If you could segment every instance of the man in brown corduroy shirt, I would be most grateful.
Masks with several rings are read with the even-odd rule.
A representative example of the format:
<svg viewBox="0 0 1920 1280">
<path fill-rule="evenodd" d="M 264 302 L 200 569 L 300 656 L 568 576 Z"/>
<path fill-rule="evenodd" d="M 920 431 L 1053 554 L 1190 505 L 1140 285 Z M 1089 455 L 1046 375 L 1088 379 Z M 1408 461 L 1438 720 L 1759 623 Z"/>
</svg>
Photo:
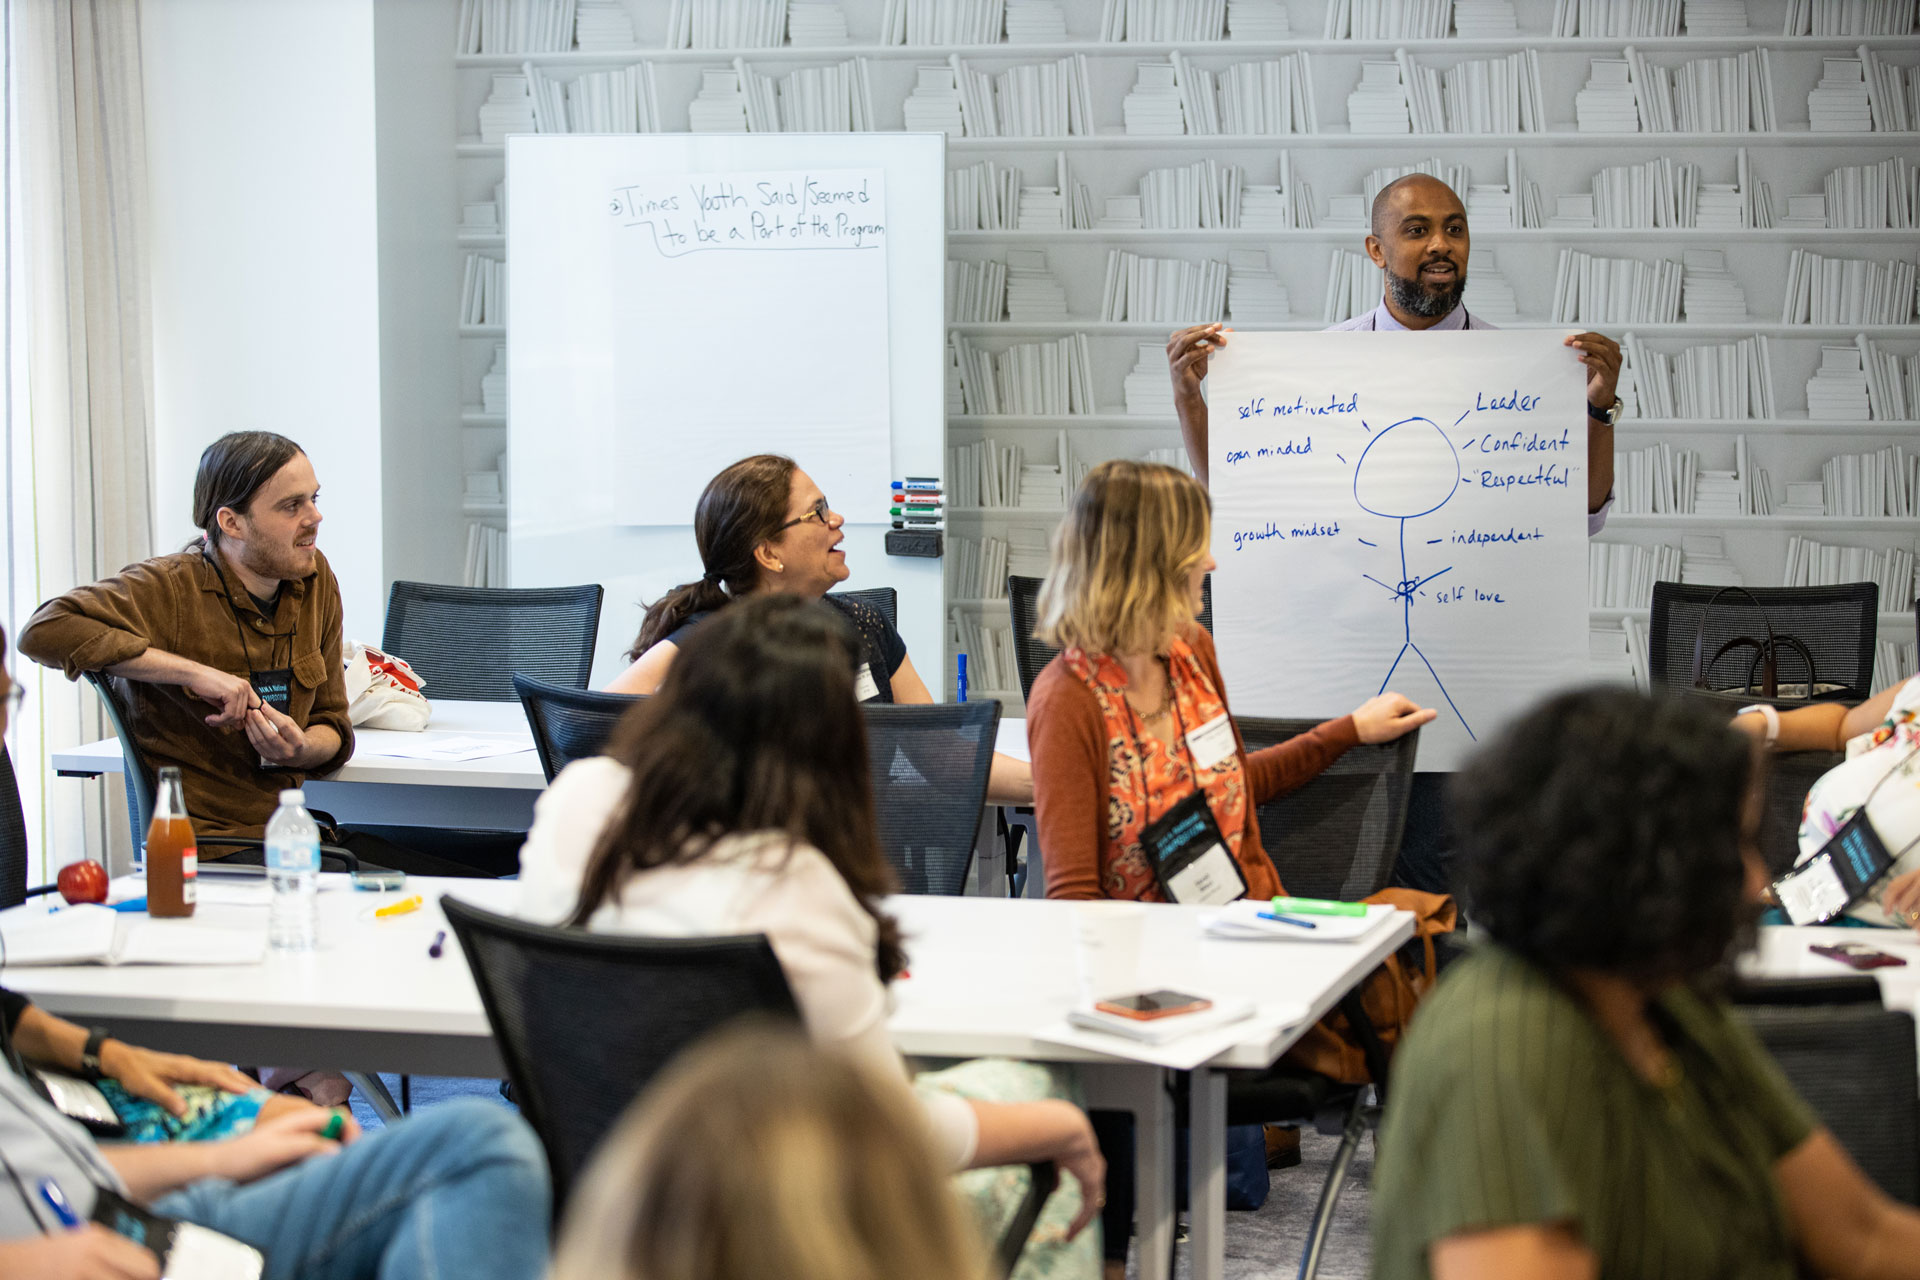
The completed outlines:
<svg viewBox="0 0 1920 1280">
<path fill-rule="evenodd" d="M 181 768 L 187 806 L 197 832 L 259 837 L 276 806 L 278 790 L 341 767 L 354 750 L 342 662 L 343 613 L 338 583 L 314 542 L 322 519 L 313 464 L 293 441 L 266 431 L 224 435 L 203 452 L 195 485 L 194 518 L 203 535 L 184 550 L 131 565 L 111 578 L 72 590 L 42 605 L 19 638 L 21 652 L 76 679 L 85 671 L 115 676 L 131 716 L 130 730 L 151 765 Z"/>
</svg>

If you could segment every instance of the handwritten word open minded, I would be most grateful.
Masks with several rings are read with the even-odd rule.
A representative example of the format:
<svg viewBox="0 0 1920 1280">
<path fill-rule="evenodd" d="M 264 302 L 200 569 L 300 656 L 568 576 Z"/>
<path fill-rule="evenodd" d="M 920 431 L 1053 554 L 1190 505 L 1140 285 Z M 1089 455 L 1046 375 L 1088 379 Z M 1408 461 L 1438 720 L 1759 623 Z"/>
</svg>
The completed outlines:
<svg viewBox="0 0 1920 1280">
<path fill-rule="evenodd" d="M 772 174 L 762 178 L 704 177 L 662 179 L 658 186 L 634 184 L 614 190 L 608 212 L 627 226 L 647 226 L 659 253 L 670 258 L 704 250 L 874 249 L 885 246 L 886 231 L 879 192 L 871 177 Z"/>
</svg>

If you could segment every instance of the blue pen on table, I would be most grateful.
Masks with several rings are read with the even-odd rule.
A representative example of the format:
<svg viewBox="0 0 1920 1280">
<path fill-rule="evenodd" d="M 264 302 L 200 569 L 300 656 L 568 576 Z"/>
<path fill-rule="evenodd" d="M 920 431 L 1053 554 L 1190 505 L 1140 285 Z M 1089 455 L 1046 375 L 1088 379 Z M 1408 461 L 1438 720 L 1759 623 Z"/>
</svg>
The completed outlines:
<svg viewBox="0 0 1920 1280">
<path fill-rule="evenodd" d="M 966 653 L 958 653 L 957 658 L 957 700 L 962 703 L 968 702 L 968 659 Z"/>
<path fill-rule="evenodd" d="M 38 1186 L 38 1191 L 41 1198 L 64 1227 L 69 1230 L 78 1230 L 82 1225 L 82 1221 L 74 1211 L 56 1182 L 51 1177 L 40 1179 Z"/>
<path fill-rule="evenodd" d="M 1307 929 L 1317 929 L 1317 924 L 1305 919 L 1264 911 L 1257 913 L 1260 919 L 1271 920 Z"/>
</svg>

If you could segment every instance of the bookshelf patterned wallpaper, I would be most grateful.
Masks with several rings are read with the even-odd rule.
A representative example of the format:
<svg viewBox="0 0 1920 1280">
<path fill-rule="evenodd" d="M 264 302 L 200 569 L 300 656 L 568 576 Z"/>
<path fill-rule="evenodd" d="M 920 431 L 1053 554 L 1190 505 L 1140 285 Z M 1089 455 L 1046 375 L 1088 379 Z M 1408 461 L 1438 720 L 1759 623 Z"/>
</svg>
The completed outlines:
<svg viewBox="0 0 1920 1280">
<path fill-rule="evenodd" d="M 1913 0 L 670 0 L 460 0 L 455 38 L 463 209 L 454 235 L 469 256 L 458 316 L 468 364 L 470 576 L 504 581 L 503 138 L 514 132 L 940 129 L 949 135 L 949 650 L 969 652 L 974 689 L 1018 702 L 1003 579 L 1040 570 L 1065 496 L 1092 462 L 1123 455 L 1182 462 L 1161 346 L 1175 326 L 1220 318 L 1242 327 L 1316 329 L 1374 306 L 1381 277 L 1360 250 L 1372 194 L 1402 173 L 1435 172 L 1463 194 L 1475 238 L 1466 306 L 1500 325 L 1602 326 L 1627 349 L 1614 516 L 1590 555 L 1594 669 L 1609 678 L 1644 677 L 1644 615 L 1653 580 L 1765 585 L 1872 579 L 1882 584 L 1881 678 L 1914 672 L 1915 553 L 1920 550 L 1920 263 L 1920 39 Z"/>
</svg>

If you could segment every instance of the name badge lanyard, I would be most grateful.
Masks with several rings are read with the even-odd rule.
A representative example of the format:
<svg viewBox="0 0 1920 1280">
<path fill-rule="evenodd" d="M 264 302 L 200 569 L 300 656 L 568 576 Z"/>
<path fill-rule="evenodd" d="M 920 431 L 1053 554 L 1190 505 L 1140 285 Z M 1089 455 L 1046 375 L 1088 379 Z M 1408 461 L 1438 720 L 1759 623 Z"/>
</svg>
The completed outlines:
<svg viewBox="0 0 1920 1280">
<path fill-rule="evenodd" d="M 1141 738 L 1141 725 L 1133 705 L 1122 689 L 1121 698 L 1127 713 L 1129 735 L 1136 759 L 1141 763 L 1140 779 L 1140 810 L 1143 816 L 1143 826 L 1151 823 L 1155 817 L 1152 808 L 1152 792 L 1147 786 L 1144 769 L 1146 754 Z M 1167 674 L 1166 698 L 1174 719 L 1175 739 L 1178 750 L 1186 755 L 1188 767 L 1196 788 L 1203 789 L 1198 778 L 1198 769 L 1187 746 L 1184 727 L 1170 666 L 1163 659 L 1162 664 Z"/>
<path fill-rule="evenodd" d="M 1841 880 L 1841 888 L 1846 891 L 1846 901 L 1823 918 L 1830 919 L 1866 898 L 1874 886 L 1884 879 L 1899 859 L 1920 842 L 1919 835 L 1895 851 L 1888 851 L 1868 816 L 1868 806 L 1888 780 L 1907 771 L 1920 749 L 1917 744 L 1880 776 L 1848 819 L 1840 825 L 1807 862 L 1800 864 L 1776 880 L 1771 888 L 1776 902 L 1783 901 L 1783 891 L 1792 894 L 1787 884 L 1824 862 Z M 1853 873 L 1850 878 L 1839 868 L 1843 865 Z M 1856 890 L 1848 884 L 1849 878 L 1859 886 Z M 1859 865 L 1864 858 L 1869 865 Z"/>
<path fill-rule="evenodd" d="M 201 552 L 215 572 L 235 625 L 243 659 L 249 669 L 248 676 L 250 684 L 263 704 L 271 706 L 283 715 L 290 714 L 293 672 L 291 667 L 298 630 L 297 609 L 289 632 L 282 634 L 268 632 L 270 644 L 269 661 L 273 661 L 278 652 L 278 645 L 281 640 L 287 641 L 287 666 L 264 669 L 252 669 L 250 648 L 237 606 L 224 576 L 203 543 Z"/>
</svg>

